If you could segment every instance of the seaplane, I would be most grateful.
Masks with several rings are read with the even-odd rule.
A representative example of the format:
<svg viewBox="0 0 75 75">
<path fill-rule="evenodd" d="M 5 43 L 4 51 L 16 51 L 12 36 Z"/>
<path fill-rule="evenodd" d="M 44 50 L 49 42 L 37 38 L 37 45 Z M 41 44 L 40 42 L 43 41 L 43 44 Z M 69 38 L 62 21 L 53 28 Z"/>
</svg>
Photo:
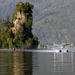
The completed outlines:
<svg viewBox="0 0 75 75">
<path fill-rule="evenodd" d="M 50 52 L 61 53 L 68 53 L 72 51 L 70 49 L 66 49 L 56 48 L 57 49 L 46 50 Z"/>
<path fill-rule="evenodd" d="M 64 45 L 60 45 L 54 46 L 50 48 L 41 48 L 36 50 L 34 49 L 17 49 L 13 48 L 13 51 L 19 51 L 32 52 L 39 52 L 52 53 L 70 53 L 75 52 L 75 50 L 72 49 L 72 50 L 68 48 L 67 47 L 65 44 Z"/>
<path fill-rule="evenodd" d="M 66 48 L 66 45 L 60 45 L 62 46 L 58 46 L 51 49 L 54 53 L 55 52 L 66 53 L 72 52 L 73 51 L 68 48 Z"/>
<path fill-rule="evenodd" d="M 59 52 L 62 53 L 60 52 L 67 53 L 70 51 L 67 49 L 60 49 Z"/>
<path fill-rule="evenodd" d="M 46 50 L 39 49 L 41 50 L 24 50 L 27 52 L 36 52 L 34 53 L 38 52 L 42 53 L 40 52 L 45 53 L 43 52 L 48 53 L 72 53 L 72 51 L 67 49 L 51 49 L 53 50 L 49 49 L 51 50 L 47 49 L 49 50 L 45 49 Z"/>
</svg>

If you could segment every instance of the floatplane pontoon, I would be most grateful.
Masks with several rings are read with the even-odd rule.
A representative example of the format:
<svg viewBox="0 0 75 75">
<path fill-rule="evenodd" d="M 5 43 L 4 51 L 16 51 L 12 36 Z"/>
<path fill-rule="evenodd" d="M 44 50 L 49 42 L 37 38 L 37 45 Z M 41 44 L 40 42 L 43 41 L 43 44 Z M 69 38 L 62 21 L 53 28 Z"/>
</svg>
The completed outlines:
<svg viewBox="0 0 75 75">
<path fill-rule="evenodd" d="M 43 52 L 47 53 L 45 52 L 52 53 L 70 53 L 75 52 L 75 50 L 65 49 L 43 49 L 45 50 L 41 49 L 37 50 L 31 49 L 0 49 L 0 51 L 4 51 L 2 52 L 6 51 L 13 52 Z"/>
<path fill-rule="evenodd" d="M 59 49 L 49 50 L 44 50 L 40 49 L 42 50 L 24 50 L 27 52 L 39 52 L 52 53 L 69 53 L 74 52 L 74 51 L 66 49 L 61 49 L 57 50 Z"/>
</svg>

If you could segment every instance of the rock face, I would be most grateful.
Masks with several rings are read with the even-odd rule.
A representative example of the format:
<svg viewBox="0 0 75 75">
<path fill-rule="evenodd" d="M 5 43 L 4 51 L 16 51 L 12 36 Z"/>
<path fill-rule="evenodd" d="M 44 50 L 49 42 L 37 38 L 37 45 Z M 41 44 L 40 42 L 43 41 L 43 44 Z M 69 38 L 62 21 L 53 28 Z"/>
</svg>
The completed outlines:
<svg viewBox="0 0 75 75">
<path fill-rule="evenodd" d="M 14 34 L 16 34 L 19 30 L 23 30 L 26 29 L 27 26 L 29 30 L 30 29 L 31 29 L 33 19 L 32 18 L 32 13 L 33 5 L 28 2 L 25 3 L 19 2 L 16 6 L 13 16 L 13 23 L 14 25 L 11 29 Z"/>
<path fill-rule="evenodd" d="M 16 20 L 13 21 L 14 27 L 11 28 L 12 32 L 15 34 L 21 29 L 23 28 L 23 25 L 26 20 L 26 16 L 25 16 L 23 11 L 21 12 L 19 11 L 18 13 L 17 11 Z"/>
</svg>

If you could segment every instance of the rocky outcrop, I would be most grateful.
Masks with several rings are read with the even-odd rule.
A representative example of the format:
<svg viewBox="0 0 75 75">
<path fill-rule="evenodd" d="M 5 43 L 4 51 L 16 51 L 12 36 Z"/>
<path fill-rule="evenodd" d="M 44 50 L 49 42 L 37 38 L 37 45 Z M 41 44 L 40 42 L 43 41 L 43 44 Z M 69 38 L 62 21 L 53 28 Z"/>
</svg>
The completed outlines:
<svg viewBox="0 0 75 75">
<path fill-rule="evenodd" d="M 19 30 L 23 30 L 23 24 L 25 23 L 26 19 L 26 17 L 23 11 L 22 12 L 18 11 L 16 15 L 15 14 L 16 18 L 13 22 L 14 26 L 14 27 L 11 28 L 12 31 L 15 35 Z"/>
<path fill-rule="evenodd" d="M 4 35 L 2 36 L 3 30 L 2 30 L 1 34 L 0 35 L 1 35 L 2 37 L 0 38 L 0 43 L 2 48 L 36 48 L 38 44 L 38 38 L 37 37 L 33 35 L 32 30 L 32 26 L 33 18 L 32 13 L 33 5 L 28 2 L 24 3 L 20 2 L 17 4 L 12 17 L 12 22 L 11 24 L 7 18 L 7 20 L 6 24 L 4 23 L 7 27 L 7 28 L 4 32 Z M 5 27 L 3 27 L 4 30 Z"/>
</svg>

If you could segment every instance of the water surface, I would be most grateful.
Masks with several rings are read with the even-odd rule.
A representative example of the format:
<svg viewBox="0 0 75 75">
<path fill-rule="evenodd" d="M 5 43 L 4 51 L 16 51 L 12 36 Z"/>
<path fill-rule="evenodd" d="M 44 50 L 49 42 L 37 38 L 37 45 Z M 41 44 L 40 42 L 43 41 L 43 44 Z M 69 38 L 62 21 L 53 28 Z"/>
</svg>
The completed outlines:
<svg viewBox="0 0 75 75">
<path fill-rule="evenodd" d="M 10 51 L 12 52 L 0 52 L 0 75 L 74 75 L 75 73 L 75 61 L 74 56 L 75 58 L 75 53 L 61 53 L 51 52 L 53 53 L 47 52 L 24 52 L 26 51 L 22 52 L 21 51 L 17 52 L 14 52 Z"/>
</svg>

